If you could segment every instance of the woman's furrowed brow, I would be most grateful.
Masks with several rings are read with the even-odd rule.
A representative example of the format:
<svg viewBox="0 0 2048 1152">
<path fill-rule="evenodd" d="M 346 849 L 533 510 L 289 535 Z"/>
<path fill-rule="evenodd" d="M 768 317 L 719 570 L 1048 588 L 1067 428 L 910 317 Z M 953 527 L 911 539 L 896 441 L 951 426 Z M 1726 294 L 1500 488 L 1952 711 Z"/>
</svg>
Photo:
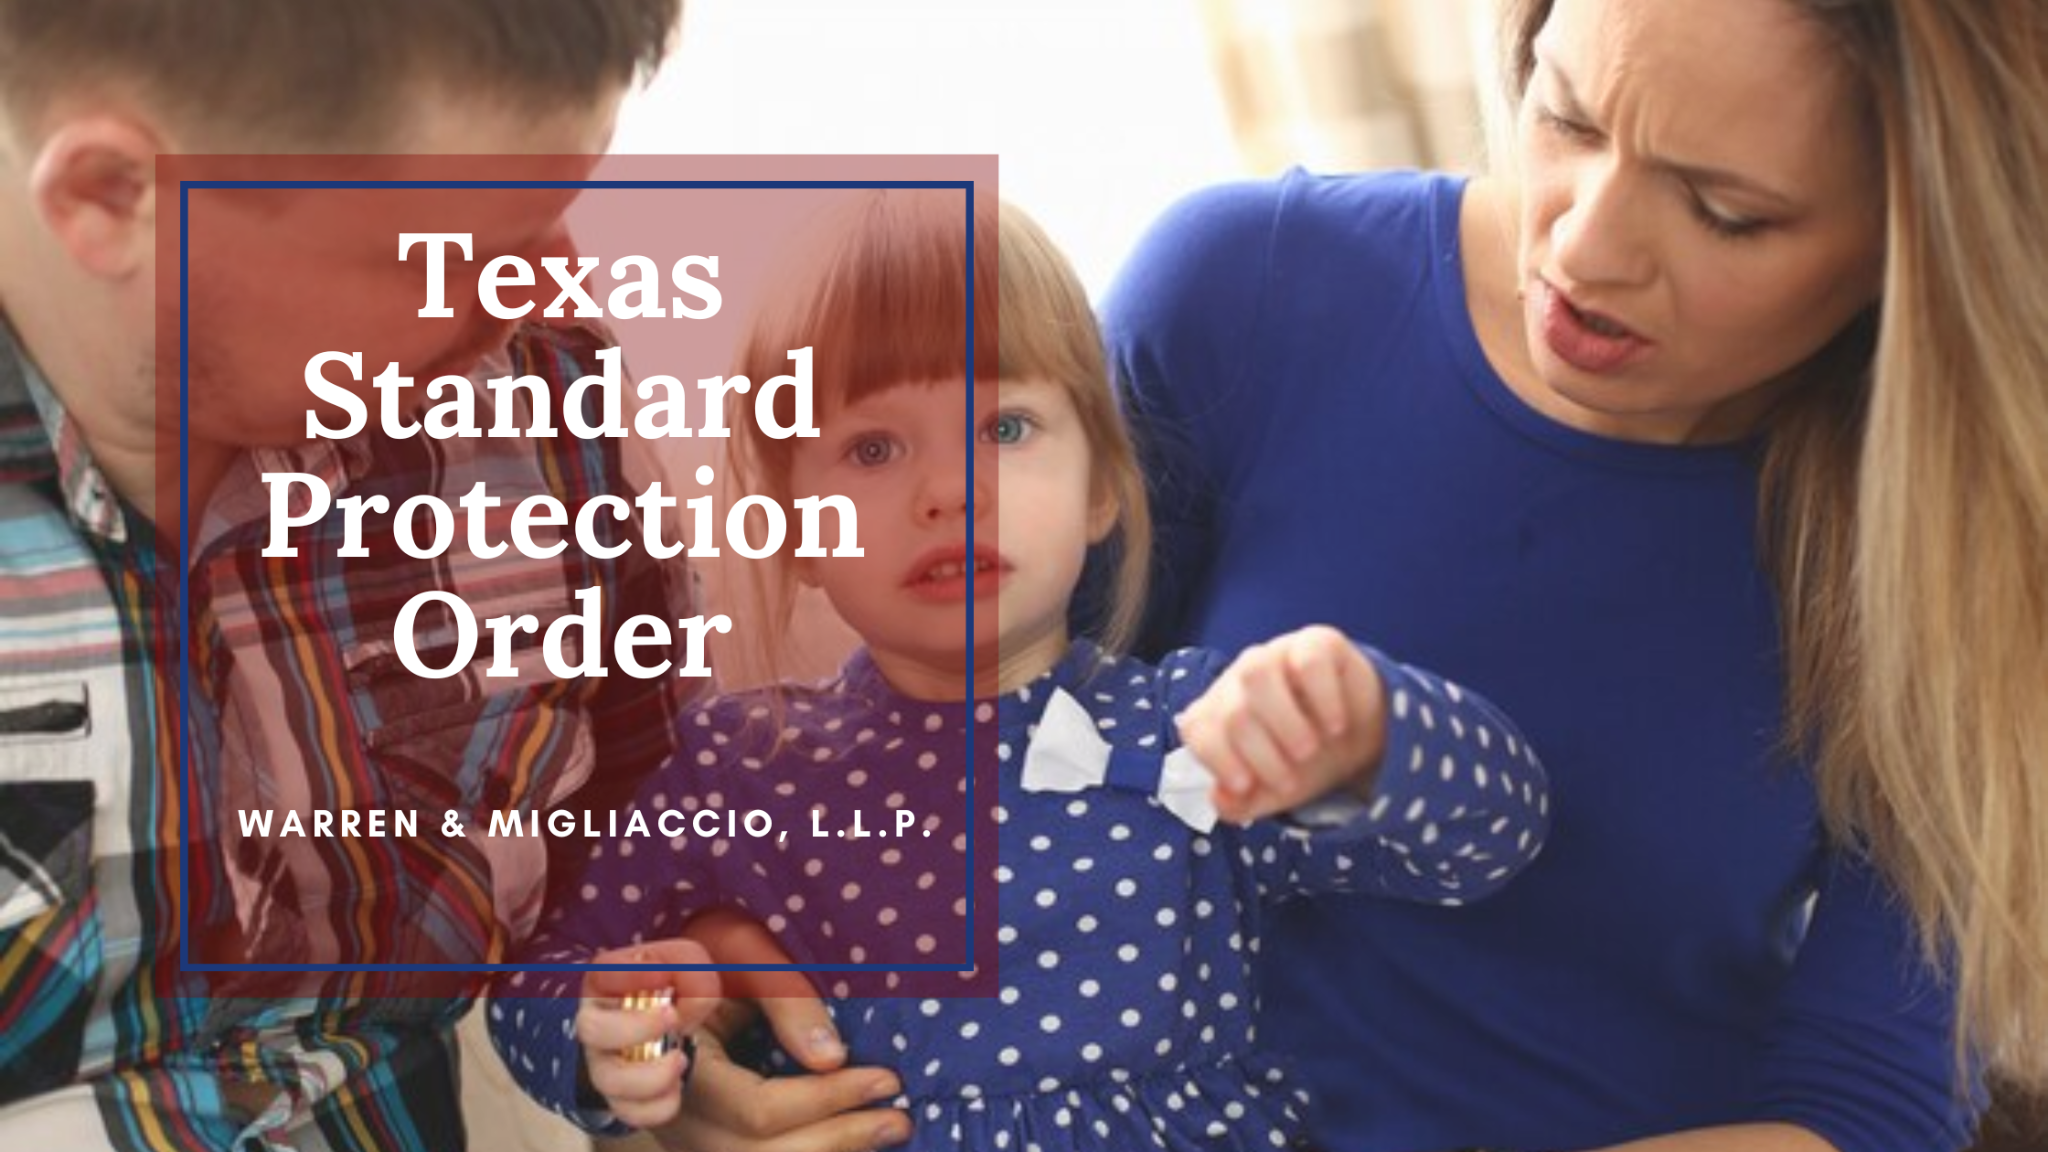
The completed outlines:
<svg viewBox="0 0 2048 1152">
<path fill-rule="evenodd" d="M 1644 163 L 1655 170 L 1674 176 L 1693 186 L 1731 191 L 1755 197 L 1786 213 L 1796 213 L 1800 206 L 1797 201 L 1755 178 L 1727 169 L 1662 155 L 1650 154 L 1643 157 Z M 1535 58 L 1540 68 L 1553 82 L 1558 112 L 1571 120 L 1594 124 L 1594 119 L 1580 100 L 1567 72 L 1539 47 Z"/>
</svg>

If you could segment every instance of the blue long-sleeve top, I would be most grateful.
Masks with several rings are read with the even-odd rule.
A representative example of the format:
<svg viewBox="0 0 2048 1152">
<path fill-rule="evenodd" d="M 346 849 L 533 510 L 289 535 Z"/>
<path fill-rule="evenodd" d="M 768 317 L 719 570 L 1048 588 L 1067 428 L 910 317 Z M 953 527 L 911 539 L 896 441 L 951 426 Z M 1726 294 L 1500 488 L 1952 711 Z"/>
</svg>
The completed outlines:
<svg viewBox="0 0 2048 1152">
<path fill-rule="evenodd" d="M 1304 1063 L 1319 1142 L 1334 1152 L 1379 1152 L 1428 1147 L 1581 1148 L 1689 1128 L 1759 1120 L 1801 1124 L 1846 1152 L 1928 1152 L 1964 1144 L 1971 1110 L 1951 1090 L 1952 996 L 1920 963 L 1906 917 L 1864 859 L 1829 846 L 1806 768 L 1781 754 L 1783 671 L 1773 593 L 1758 556 L 1756 446 L 1674 447 L 1612 441 L 1559 425 L 1525 405 L 1490 368 L 1471 325 L 1459 248 L 1460 180 L 1414 173 L 1329 178 L 1295 175 L 1201 192 L 1172 210 L 1141 245 L 1105 304 L 1105 332 L 1153 480 L 1159 545 L 1152 643 L 1198 643 L 1230 652 L 1306 622 L 1328 622 L 1488 694 L 1543 751 L 1556 817 L 1546 855 L 1496 898 L 1459 911 L 1340 897 L 1286 906 L 1269 923 L 1262 1038 Z"/>
<path fill-rule="evenodd" d="M 1498 891 L 1538 853 L 1549 819 L 1542 766 L 1513 723 L 1476 694 L 1368 650 L 1389 700 L 1386 746 L 1368 797 L 1308 807 L 1292 823 L 1210 824 L 1175 791 L 1182 780 L 1206 797 L 1210 779 L 1180 751 L 1173 720 L 1224 668 L 1220 654 L 1186 649 L 1153 664 L 1103 654 L 1081 641 L 1047 674 L 995 700 L 940 705 L 897 695 L 861 653 L 831 682 L 715 699 L 679 721 L 686 749 L 649 780 L 618 826 L 659 828 L 663 811 L 774 811 L 789 837 L 626 836 L 599 844 L 523 954 L 532 962 L 581 963 L 598 950 L 676 935 L 693 913 L 728 906 L 760 918 L 801 965 L 903 964 L 903 974 L 825 972 L 816 977 L 854 1062 L 894 1067 L 916 1128 L 908 1152 L 1040 1148 L 1048 1152 L 1255 1152 L 1299 1145 L 1301 1108 L 1282 1061 L 1257 1045 L 1254 983 L 1264 919 L 1277 901 L 1338 892 L 1456 907 Z M 535 971 L 500 979 L 488 1013 L 493 1038 L 521 1086 L 562 1115 L 591 1128 L 610 1120 L 577 1097 L 578 1046 L 572 1036 L 579 973 Z M 969 914 L 964 755 L 970 735 L 977 740 L 975 806 L 994 804 L 973 838 L 996 867 Z M 896 810 L 914 813 L 913 835 L 818 839 L 808 826 L 813 810 L 833 830 L 864 810 L 868 829 L 890 830 Z M 916 963 L 959 962 L 967 932 L 984 928 L 977 977 L 910 971 Z"/>
</svg>

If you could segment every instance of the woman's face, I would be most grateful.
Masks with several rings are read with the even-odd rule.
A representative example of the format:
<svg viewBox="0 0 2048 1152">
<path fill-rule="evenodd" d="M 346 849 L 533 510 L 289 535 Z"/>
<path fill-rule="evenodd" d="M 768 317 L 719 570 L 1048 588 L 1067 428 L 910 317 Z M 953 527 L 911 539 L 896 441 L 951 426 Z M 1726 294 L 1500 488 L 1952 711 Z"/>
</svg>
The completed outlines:
<svg viewBox="0 0 2048 1152">
<path fill-rule="evenodd" d="M 1559 0 L 1535 42 L 1537 62 L 1518 117 L 1522 194 L 1519 285 L 1538 407 L 1586 430 L 1629 439 L 1672 443 L 1732 438 L 1747 432 L 1771 397 L 1770 383 L 1816 351 L 1877 297 L 1882 271 L 1884 212 L 1881 165 L 1872 129 L 1859 113 L 1857 88 L 1820 30 L 1784 0 L 1724 0 L 1707 4 L 1647 0 Z"/>
</svg>

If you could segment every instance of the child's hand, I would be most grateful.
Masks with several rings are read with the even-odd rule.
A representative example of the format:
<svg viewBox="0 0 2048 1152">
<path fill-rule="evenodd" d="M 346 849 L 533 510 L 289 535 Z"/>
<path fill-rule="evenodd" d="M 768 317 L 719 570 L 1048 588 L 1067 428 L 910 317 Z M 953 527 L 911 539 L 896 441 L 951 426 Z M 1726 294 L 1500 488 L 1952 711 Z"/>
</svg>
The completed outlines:
<svg viewBox="0 0 2048 1152">
<path fill-rule="evenodd" d="M 720 985 L 717 973 L 678 971 L 593 971 L 585 975 L 575 1026 L 588 1079 L 621 1122 L 644 1129 L 672 1120 L 679 1110 L 688 1057 L 680 1047 L 661 1053 L 660 1044 L 668 1036 L 680 1039 L 698 1027 L 719 1002 Z M 679 938 L 598 953 L 592 963 L 710 964 L 710 955 L 696 943 Z M 629 1001 L 651 1002 L 667 1000 L 651 1008 L 628 1007 Z"/>
<path fill-rule="evenodd" d="M 1326 626 L 1311 626 L 1245 650 L 1204 694 L 1178 716 L 1182 743 L 1217 777 L 1213 801 L 1220 817 L 1240 823 L 1292 809 L 1348 784 L 1362 790 L 1369 783 L 1385 744 L 1384 686 L 1372 664 L 1341 632 Z"/>
</svg>

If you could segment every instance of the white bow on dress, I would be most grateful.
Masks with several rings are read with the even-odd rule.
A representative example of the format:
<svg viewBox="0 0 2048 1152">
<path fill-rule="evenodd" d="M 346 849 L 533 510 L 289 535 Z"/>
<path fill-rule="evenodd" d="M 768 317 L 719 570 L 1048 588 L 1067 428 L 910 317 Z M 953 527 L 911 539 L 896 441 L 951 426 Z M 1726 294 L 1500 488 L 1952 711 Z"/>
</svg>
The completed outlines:
<svg viewBox="0 0 2048 1152">
<path fill-rule="evenodd" d="M 1102 737 L 1092 715 L 1065 690 L 1053 688 L 1023 759 L 1022 789 L 1033 792 L 1073 793 L 1101 786 L 1150 793 L 1169 811 L 1197 832 L 1208 833 L 1217 822 L 1217 813 L 1210 799 L 1214 778 L 1186 748 L 1168 753 L 1114 746 Z"/>
</svg>

